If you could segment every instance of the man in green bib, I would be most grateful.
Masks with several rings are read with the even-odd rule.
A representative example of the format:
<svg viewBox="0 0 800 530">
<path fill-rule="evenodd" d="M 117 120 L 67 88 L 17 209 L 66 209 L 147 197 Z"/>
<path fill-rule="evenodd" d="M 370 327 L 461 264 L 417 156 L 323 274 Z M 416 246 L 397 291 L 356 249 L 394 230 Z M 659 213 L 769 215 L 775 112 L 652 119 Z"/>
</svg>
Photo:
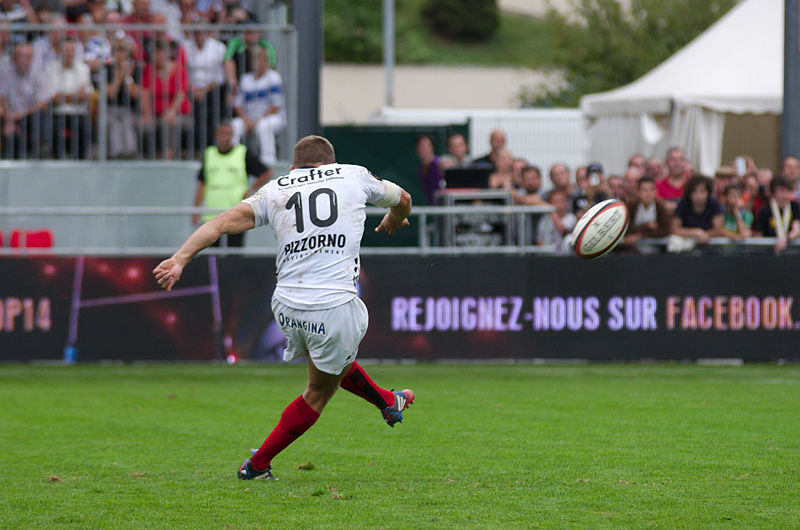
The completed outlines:
<svg viewBox="0 0 800 530">
<path fill-rule="evenodd" d="M 250 153 L 244 145 L 233 145 L 233 130 L 230 123 L 224 122 L 218 126 L 215 134 L 216 144 L 206 148 L 202 165 L 197 176 L 198 182 L 194 202 L 195 207 L 202 205 L 208 208 L 226 210 L 234 206 L 257 190 L 269 180 L 273 171 L 262 163 L 258 158 Z M 244 243 L 244 234 L 226 235 L 228 247 L 242 247 Z M 199 225 L 200 216 L 196 214 L 191 218 L 194 225 Z M 204 223 L 218 214 L 203 214 Z M 250 185 L 248 176 L 256 177 L 255 183 Z M 219 240 L 212 246 L 220 246 Z"/>
</svg>

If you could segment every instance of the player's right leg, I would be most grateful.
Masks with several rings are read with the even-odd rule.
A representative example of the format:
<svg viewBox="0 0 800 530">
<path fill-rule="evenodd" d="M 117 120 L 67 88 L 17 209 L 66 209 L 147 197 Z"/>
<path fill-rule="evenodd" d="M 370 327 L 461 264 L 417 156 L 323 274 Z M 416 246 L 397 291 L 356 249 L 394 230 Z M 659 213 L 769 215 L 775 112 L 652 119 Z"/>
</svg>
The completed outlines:
<svg viewBox="0 0 800 530">
<path fill-rule="evenodd" d="M 245 480 L 250 479 L 263 479 L 276 480 L 271 472 L 271 462 L 274 457 L 308 430 L 316 422 L 324 408 L 337 390 L 341 380 L 349 370 L 349 366 L 344 369 L 341 374 L 332 374 L 324 372 L 315 366 L 310 357 L 308 361 L 309 371 L 308 385 L 304 393 L 289 404 L 282 414 L 279 422 L 262 445 L 252 456 L 243 463 L 238 472 L 238 477 Z"/>
</svg>

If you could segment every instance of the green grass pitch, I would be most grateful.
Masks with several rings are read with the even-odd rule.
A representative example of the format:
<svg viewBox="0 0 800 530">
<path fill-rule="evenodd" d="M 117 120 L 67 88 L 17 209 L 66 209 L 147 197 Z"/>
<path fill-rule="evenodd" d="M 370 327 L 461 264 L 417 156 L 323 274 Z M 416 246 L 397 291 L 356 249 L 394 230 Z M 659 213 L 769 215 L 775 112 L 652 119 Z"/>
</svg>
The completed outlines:
<svg viewBox="0 0 800 530">
<path fill-rule="evenodd" d="M 238 481 L 234 473 L 252 447 L 257 447 L 277 420 L 284 406 L 303 390 L 306 370 L 301 366 L 162 365 L 72 366 L 0 365 L 0 528 L 277 528 L 608 527 L 798 527 L 800 517 L 800 367 L 763 365 L 716 367 L 688 365 L 367 365 L 368 372 L 384 387 L 413 388 L 418 398 L 403 423 L 388 429 L 376 408 L 346 391 L 338 392 L 316 425 L 272 462 L 278 482 Z"/>
</svg>

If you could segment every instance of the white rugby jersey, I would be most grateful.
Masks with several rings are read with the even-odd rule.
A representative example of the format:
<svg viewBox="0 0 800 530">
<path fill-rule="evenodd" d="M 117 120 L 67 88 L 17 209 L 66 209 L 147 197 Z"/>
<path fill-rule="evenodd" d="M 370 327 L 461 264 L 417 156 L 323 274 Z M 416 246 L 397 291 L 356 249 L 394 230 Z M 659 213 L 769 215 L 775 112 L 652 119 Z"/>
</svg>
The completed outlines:
<svg viewBox="0 0 800 530">
<path fill-rule="evenodd" d="M 374 176 L 365 167 L 335 163 L 316 167 L 293 169 L 288 175 L 273 178 L 256 193 L 243 201 L 251 206 L 255 214 L 255 227 L 270 223 L 275 233 L 279 250 L 276 258 L 277 282 L 274 296 L 289 307 L 306 310 L 328 309 L 344 303 L 356 296 L 356 285 L 360 268 L 359 252 L 366 216 L 365 209 L 367 203 L 383 207 L 396 206 L 400 200 L 400 189 Z"/>
</svg>

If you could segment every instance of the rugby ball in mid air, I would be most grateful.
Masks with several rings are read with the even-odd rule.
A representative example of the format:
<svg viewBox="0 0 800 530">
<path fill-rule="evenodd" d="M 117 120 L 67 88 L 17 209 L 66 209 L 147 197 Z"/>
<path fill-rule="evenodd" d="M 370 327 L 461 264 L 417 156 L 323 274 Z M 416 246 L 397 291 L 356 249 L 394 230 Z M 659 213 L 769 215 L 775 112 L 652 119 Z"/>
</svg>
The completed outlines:
<svg viewBox="0 0 800 530">
<path fill-rule="evenodd" d="M 587 259 L 594 259 L 604 256 L 614 248 L 623 237 L 628 227 L 629 219 L 628 209 L 624 202 L 617 199 L 609 199 L 594 206 L 587 211 L 576 225 L 573 231 L 570 243 L 579 257 Z"/>
</svg>

